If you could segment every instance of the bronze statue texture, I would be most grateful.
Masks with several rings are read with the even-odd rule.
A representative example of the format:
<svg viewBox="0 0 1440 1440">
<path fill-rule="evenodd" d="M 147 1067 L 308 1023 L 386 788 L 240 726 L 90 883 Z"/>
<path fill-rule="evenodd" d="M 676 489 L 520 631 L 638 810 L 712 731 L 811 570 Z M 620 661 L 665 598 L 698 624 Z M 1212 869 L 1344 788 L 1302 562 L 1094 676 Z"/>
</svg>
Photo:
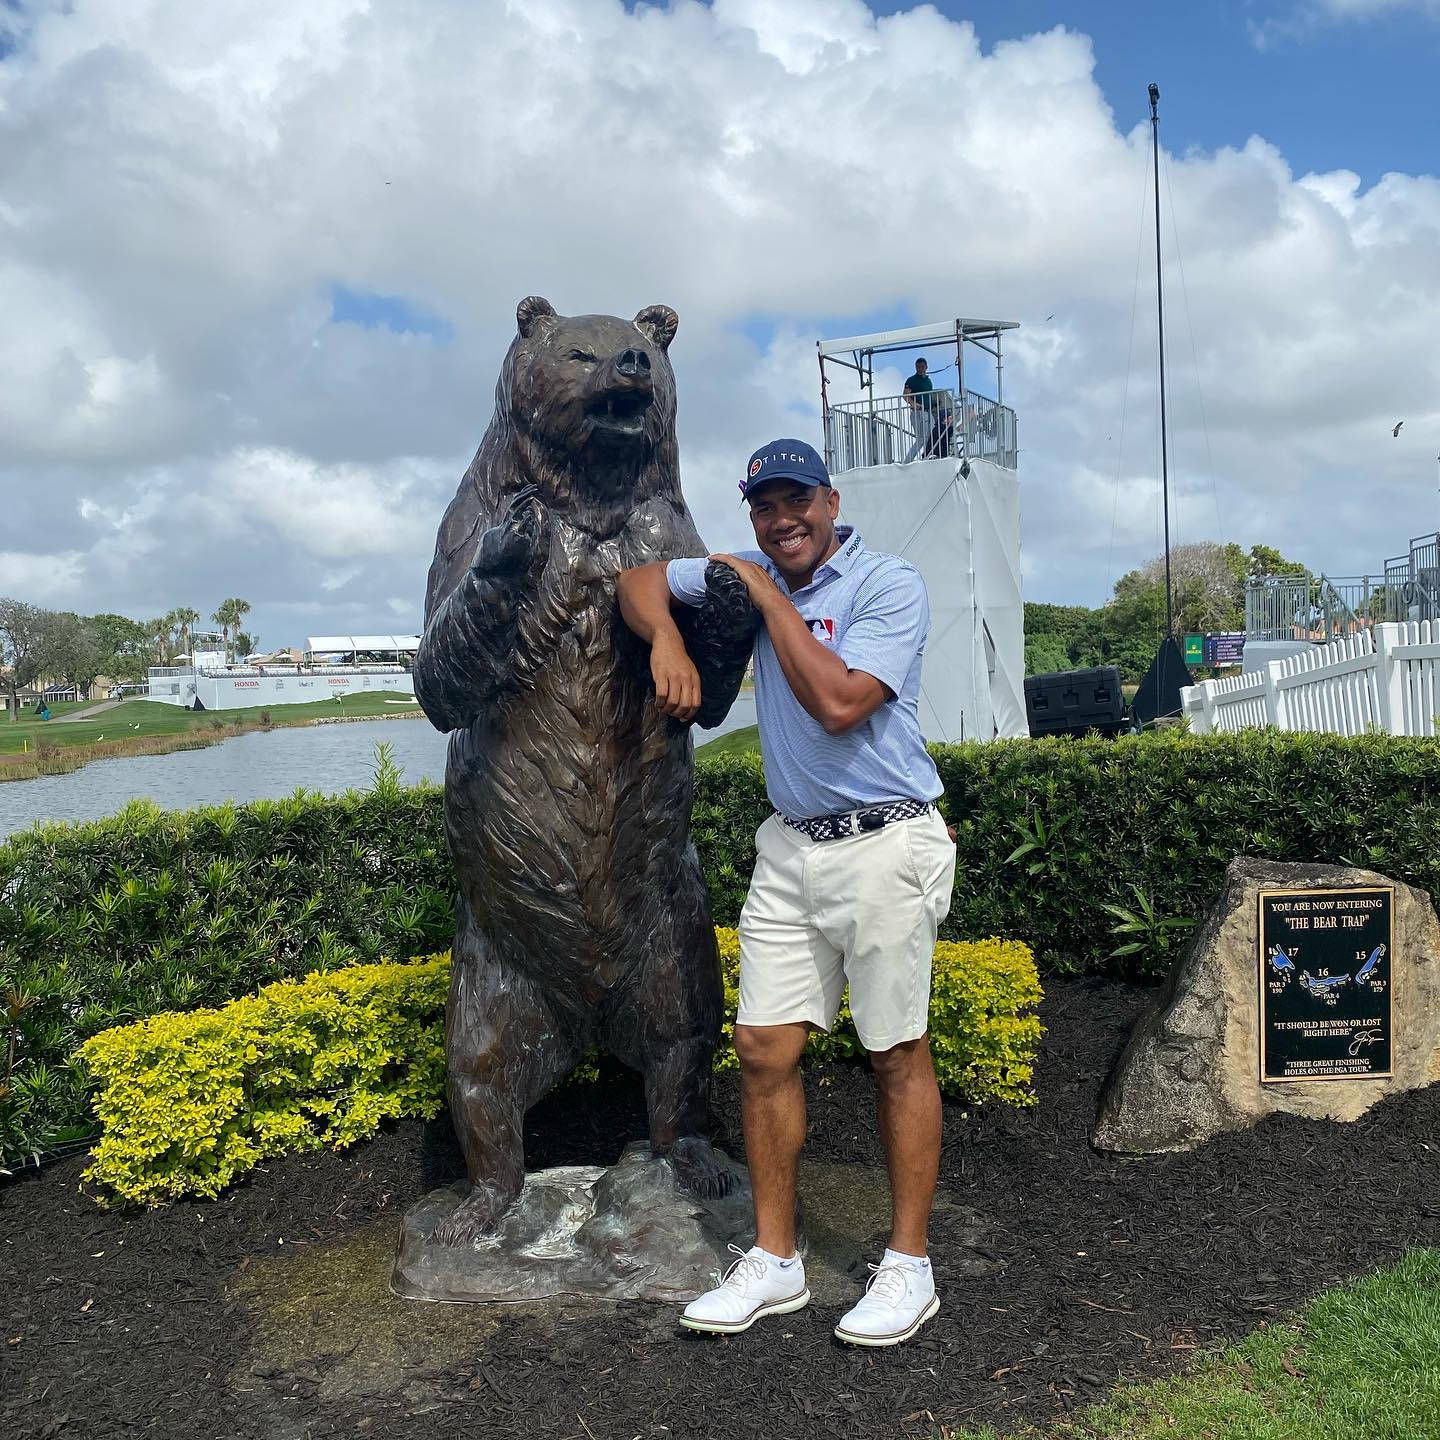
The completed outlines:
<svg viewBox="0 0 1440 1440">
<path fill-rule="evenodd" d="M 676 387 L 668 353 L 679 319 L 667 306 L 648 306 L 631 321 L 600 315 L 564 317 L 533 296 L 518 305 L 517 329 L 498 380 L 494 418 L 441 523 L 427 589 L 425 627 L 415 666 L 416 693 L 433 724 L 450 733 L 444 813 L 460 886 L 446 1037 L 449 1104 L 472 1189 L 438 1238 L 455 1244 L 491 1231 L 522 1188 L 524 1114 L 596 1044 L 644 1074 L 652 1152 L 669 1160 L 680 1183 L 703 1196 L 734 1183 L 705 1138 L 708 1080 L 723 1007 L 718 958 L 706 893 L 690 831 L 692 753 L 691 728 L 655 710 L 646 649 L 620 620 L 614 578 L 622 568 L 706 552 L 680 492 L 676 435 Z M 685 620 L 685 639 L 702 677 L 701 725 L 715 725 L 736 698 L 757 620 L 739 577 L 719 564 L 709 567 L 710 599 Z"/>
</svg>

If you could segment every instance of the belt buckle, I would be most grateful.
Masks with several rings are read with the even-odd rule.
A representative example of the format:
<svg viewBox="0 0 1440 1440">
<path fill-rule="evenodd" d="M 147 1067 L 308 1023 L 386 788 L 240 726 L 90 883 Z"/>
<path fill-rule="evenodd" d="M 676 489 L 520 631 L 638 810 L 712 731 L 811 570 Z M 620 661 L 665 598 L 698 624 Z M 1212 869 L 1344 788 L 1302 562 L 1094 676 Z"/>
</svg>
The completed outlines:
<svg viewBox="0 0 1440 1440">
<path fill-rule="evenodd" d="M 865 832 L 872 832 L 886 826 L 888 820 L 882 808 L 872 808 L 855 812 L 856 833 Z"/>
</svg>

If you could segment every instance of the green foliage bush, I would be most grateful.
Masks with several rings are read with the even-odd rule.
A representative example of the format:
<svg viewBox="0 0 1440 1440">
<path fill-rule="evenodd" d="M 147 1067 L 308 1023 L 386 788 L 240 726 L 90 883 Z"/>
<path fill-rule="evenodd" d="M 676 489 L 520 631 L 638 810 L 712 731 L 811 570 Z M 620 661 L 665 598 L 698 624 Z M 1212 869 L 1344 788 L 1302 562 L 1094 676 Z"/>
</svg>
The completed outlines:
<svg viewBox="0 0 1440 1440">
<path fill-rule="evenodd" d="M 85 1178 L 122 1200 L 154 1205 L 187 1194 L 213 1196 L 269 1156 L 328 1145 L 339 1148 L 374 1133 L 384 1118 L 436 1115 L 444 1102 L 443 1014 L 450 970 L 448 955 L 416 963 L 366 965 L 269 986 L 217 1009 L 165 1014 L 103 1032 L 85 1042 L 80 1053 L 99 1085 L 95 1104 L 103 1134 Z M 1042 1029 L 1033 1011 L 1041 992 L 1032 957 L 1023 944 L 994 941 L 937 946 L 930 1028 L 938 1078 L 946 1095 L 1032 1104 L 1033 1060 Z M 716 1069 L 734 1069 L 733 1031 L 738 992 L 738 935 L 718 929 L 726 993 L 726 1020 Z M 855 1058 L 862 1053 L 847 1006 L 833 1034 L 816 1036 L 810 1047 L 811 1059 Z M 599 1077 L 593 1059 L 587 1059 L 571 1079 L 584 1084 Z"/>
<path fill-rule="evenodd" d="M 383 768 L 373 792 L 334 797 L 310 796 L 176 814 L 140 804 L 107 821 L 21 833 L 0 848 L 0 1165 L 89 1129 L 88 1080 L 69 1058 L 80 1041 L 104 1028 L 162 1011 L 218 1004 L 271 980 L 445 947 L 452 938 L 452 879 L 438 787 L 403 788 Z M 1254 732 L 1202 738 L 1171 732 L 1117 740 L 1024 740 L 934 748 L 959 846 L 955 897 L 943 939 L 1012 936 L 1030 946 L 1044 972 L 1112 970 L 1138 976 L 1162 975 L 1185 936 L 1165 921 L 1198 917 L 1216 896 L 1227 861 L 1238 855 L 1371 866 L 1440 895 L 1440 745 L 1431 740 Z M 693 827 L 717 925 L 736 924 L 753 863 L 753 833 L 769 811 L 758 756 L 698 761 Z M 1144 921 L 1126 925 L 1116 908 Z"/>
<path fill-rule="evenodd" d="M 54 825 L 14 835 L 0 845 L 0 1165 L 90 1132 L 89 1082 L 71 1058 L 80 1042 L 108 1027 L 161 1012 L 220 1004 L 268 982 L 380 959 L 445 950 L 453 938 L 453 873 L 445 841 L 439 788 L 383 785 L 370 792 L 333 796 L 302 794 L 280 800 L 171 813 L 140 801 L 111 818 L 87 825 Z"/>
<path fill-rule="evenodd" d="M 437 1114 L 445 1096 L 443 1017 L 449 977 L 448 956 L 415 963 L 367 965 L 273 984 L 217 1009 L 162 1014 L 91 1037 L 80 1052 L 99 1084 L 96 1107 L 103 1133 L 85 1177 L 124 1200 L 154 1204 L 186 1194 L 213 1196 L 268 1156 L 329 1145 L 340 1147 L 374 1134 L 383 1119 Z"/>
</svg>

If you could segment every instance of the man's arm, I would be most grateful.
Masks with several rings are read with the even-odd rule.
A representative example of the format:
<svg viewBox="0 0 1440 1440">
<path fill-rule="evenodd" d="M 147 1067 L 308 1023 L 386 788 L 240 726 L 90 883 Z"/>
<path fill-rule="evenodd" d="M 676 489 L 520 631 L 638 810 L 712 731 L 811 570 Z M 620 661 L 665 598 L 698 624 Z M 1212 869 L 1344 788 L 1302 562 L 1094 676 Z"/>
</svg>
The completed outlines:
<svg viewBox="0 0 1440 1440">
<path fill-rule="evenodd" d="M 802 707 L 832 736 L 855 729 L 883 704 L 895 698 L 890 687 L 866 671 L 849 668 L 844 659 L 815 638 L 789 598 L 783 595 L 763 567 L 722 553 L 711 558 L 733 567 L 746 582 L 752 599 L 763 620 L 786 680 Z"/>
<path fill-rule="evenodd" d="M 654 563 L 623 571 L 617 575 L 617 592 L 622 616 L 629 628 L 651 647 L 651 667 L 658 709 L 682 721 L 689 721 L 698 709 L 701 697 L 699 675 L 687 652 L 672 613 L 672 606 L 678 603 L 671 592 L 664 563 Z"/>
</svg>

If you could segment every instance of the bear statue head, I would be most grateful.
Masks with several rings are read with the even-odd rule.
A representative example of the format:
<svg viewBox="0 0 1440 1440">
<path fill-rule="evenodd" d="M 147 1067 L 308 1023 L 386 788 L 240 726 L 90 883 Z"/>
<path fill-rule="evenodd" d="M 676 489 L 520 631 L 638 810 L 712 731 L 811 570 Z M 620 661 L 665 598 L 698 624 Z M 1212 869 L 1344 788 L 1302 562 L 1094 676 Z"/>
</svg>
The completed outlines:
<svg viewBox="0 0 1440 1440">
<path fill-rule="evenodd" d="M 546 299 L 528 296 L 517 308 L 517 335 L 509 350 L 497 392 L 497 415 L 504 415 L 527 460 L 528 477 L 553 504 L 590 499 L 635 500 L 664 489 L 677 468 L 675 441 L 676 385 L 667 352 L 679 324 L 675 311 L 660 305 L 645 307 L 630 321 L 607 315 L 560 316 Z"/>
</svg>

